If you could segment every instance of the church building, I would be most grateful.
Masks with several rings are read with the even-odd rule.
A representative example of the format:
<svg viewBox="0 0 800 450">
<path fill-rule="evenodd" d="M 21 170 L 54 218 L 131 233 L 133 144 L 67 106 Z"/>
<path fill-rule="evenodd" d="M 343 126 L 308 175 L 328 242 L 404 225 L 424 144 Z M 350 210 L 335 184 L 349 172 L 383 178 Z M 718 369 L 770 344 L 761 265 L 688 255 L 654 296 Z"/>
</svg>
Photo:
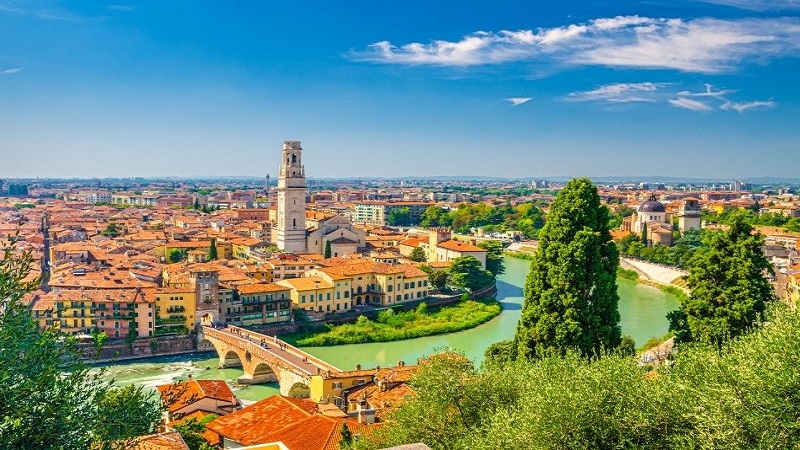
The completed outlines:
<svg viewBox="0 0 800 450">
<path fill-rule="evenodd" d="M 319 213 L 306 210 L 306 199 L 307 189 L 304 168 L 302 161 L 302 148 L 300 141 L 284 141 L 278 180 L 277 222 L 272 231 L 272 242 L 284 252 L 297 253 L 315 253 L 324 254 L 329 242 L 332 256 L 339 257 L 357 253 L 366 246 L 366 234 L 363 230 L 356 228 L 350 220 L 340 215 L 329 214 L 318 217 Z"/>
</svg>

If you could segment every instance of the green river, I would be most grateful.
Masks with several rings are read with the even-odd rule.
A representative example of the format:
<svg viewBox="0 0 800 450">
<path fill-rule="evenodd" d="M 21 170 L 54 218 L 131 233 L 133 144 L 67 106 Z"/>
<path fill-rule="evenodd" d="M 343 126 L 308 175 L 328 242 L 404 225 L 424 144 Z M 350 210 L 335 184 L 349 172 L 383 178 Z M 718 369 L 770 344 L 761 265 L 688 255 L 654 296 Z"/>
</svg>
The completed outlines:
<svg viewBox="0 0 800 450">
<path fill-rule="evenodd" d="M 522 301 L 522 289 L 530 261 L 506 257 L 506 273 L 498 278 L 498 300 L 502 303 L 503 311 L 498 317 L 476 328 L 456 333 L 392 342 L 304 348 L 310 353 L 345 370 L 353 369 L 358 364 L 367 367 L 394 365 L 401 360 L 413 365 L 418 358 L 445 347 L 461 350 L 478 362 L 482 360 L 484 351 L 491 343 L 512 338 L 519 318 Z M 198 379 L 225 379 L 231 383 L 243 374 L 240 369 L 217 369 L 218 358 L 214 353 L 193 354 L 151 358 L 106 366 L 107 375 L 123 385 L 134 383 L 151 387 L 186 378 L 189 374 Z M 623 334 L 630 334 L 639 346 L 650 338 L 664 335 L 667 331 L 666 313 L 678 307 L 677 299 L 655 288 L 620 278 L 617 280 L 620 299 L 619 306 Z M 278 393 L 277 384 L 250 386 L 236 391 L 237 395 L 244 400 L 255 401 Z"/>
</svg>

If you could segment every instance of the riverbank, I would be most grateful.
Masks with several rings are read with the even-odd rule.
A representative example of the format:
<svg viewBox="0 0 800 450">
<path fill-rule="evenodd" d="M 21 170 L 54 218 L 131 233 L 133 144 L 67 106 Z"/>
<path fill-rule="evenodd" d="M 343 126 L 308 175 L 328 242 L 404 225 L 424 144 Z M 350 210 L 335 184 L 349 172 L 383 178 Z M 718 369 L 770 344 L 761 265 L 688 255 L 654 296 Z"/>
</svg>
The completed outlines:
<svg viewBox="0 0 800 450">
<path fill-rule="evenodd" d="M 399 312 L 390 309 L 382 311 L 373 321 L 363 315 L 354 323 L 329 327 L 327 331 L 316 333 L 291 335 L 283 338 L 288 342 L 301 347 L 315 347 L 348 344 L 358 344 L 374 342 L 389 342 L 455 332 L 470 329 L 485 323 L 499 315 L 502 310 L 499 302 L 493 299 L 487 300 L 470 300 L 462 301 L 454 305 L 428 309 L 427 305 L 422 303 L 415 310 Z"/>
</svg>

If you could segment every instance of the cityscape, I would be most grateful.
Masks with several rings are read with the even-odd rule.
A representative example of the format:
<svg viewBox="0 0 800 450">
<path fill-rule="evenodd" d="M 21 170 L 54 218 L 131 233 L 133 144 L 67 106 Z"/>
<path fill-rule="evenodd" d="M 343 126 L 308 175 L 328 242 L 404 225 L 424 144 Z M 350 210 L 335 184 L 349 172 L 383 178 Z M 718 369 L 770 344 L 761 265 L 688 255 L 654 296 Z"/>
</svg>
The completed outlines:
<svg viewBox="0 0 800 450">
<path fill-rule="evenodd" d="M 7 106 L 0 111 L 0 383 L 0 448 L 252 450 L 562 448 L 791 448 L 798 443 L 800 332 L 800 138 L 795 127 L 800 16 L 794 2 L 722 0 L 549 5 L 488 5 L 481 2 L 412 3 L 385 13 L 368 4 L 216 5 L 38 1 L 0 2 L 0 92 Z"/>
</svg>

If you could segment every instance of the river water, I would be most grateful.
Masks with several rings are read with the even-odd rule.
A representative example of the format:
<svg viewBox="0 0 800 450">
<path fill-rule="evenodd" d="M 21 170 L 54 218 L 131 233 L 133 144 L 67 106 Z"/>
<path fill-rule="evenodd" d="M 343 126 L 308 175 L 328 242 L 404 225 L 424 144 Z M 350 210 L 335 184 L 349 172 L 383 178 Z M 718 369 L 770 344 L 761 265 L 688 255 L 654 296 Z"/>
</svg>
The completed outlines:
<svg viewBox="0 0 800 450">
<path fill-rule="evenodd" d="M 485 349 L 494 342 L 512 338 L 519 318 L 522 304 L 522 287 L 529 268 L 529 261 L 506 257 L 506 273 L 498 278 L 498 299 L 503 307 L 502 313 L 490 322 L 469 330 L 449 334 L 392 342 L 304 348 L 310 353 L 344 370 L 354 369 L 357 364 L 368 367 L 393 365 L 402 360 L 410 364 L 416 363 L 417 358 L 430 354 L 441 348 L 451 348 L 463 351 L 477 362 L 482 360 Z M 127 362 L 106 366 L 107 376 L 112 377 L 121 385 L 135 383 L 151 387 L 185 378 L 190 375 L 197 379 L 223 379 L 232 382 L 243 373 L 240 369 L 217 369 L 218 358 L 215 353 L 198 354 L 151 358 L 146 360 Z M 623 279 L 617 279 L 622 332 L 633 337 L 637 345 L 643 344 L 647 339 L 664 335 L 668 327 L 665 314 L 678 307 L 677 299 L 653 287 Z M 258 400 L 278 393 L 277 384 L 248 386 L 235 392 L 243 400 Z"/>
</svg>

